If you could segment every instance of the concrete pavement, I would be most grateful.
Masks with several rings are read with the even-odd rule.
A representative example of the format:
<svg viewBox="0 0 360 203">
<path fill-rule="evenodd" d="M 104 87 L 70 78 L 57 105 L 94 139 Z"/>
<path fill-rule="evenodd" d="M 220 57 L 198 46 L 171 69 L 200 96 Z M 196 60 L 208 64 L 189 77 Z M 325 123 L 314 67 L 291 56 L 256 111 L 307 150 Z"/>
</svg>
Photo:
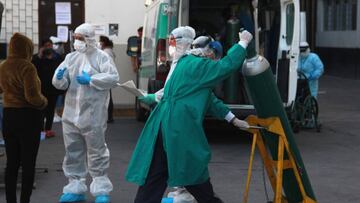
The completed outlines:
<svg viewBox="0 0 360 203">
<path fill-rule="evenodd" d="M 314 130 L 303 130 L 295 136 L 316 195 L 319 202 L 330 203 L 360 202 L 360 189 L 360 161 L 359 157 L 360 149 L 360 81 L 348 80 L 324 75 L 320 83 L 320 93 L 319 97 L 320 109 L 320 118 L 323 125 L 322 132 L 318 133 Z M 249 137 L 238 131 L 227 130 L 209 132 L 208 136 L 213 152 L 210 168 L 211 177 L 217 194 L 227 203 L 237 203 L 242 202 L 242 195 L 245 188 L 246 175 L 250 149 Z M 126 168 L 137 139 L 144 123 L 138 123 L 132 118 L 120 118 L 108 126 L 107 141 L 111 154 L 111 166 L 109 170 L 109 175 L 114 185 L 112 196 L 112 203 L 131 203 L 136 193 L 137 186 L 125 181 L 124 176 Z M 33 191 L 32 203 L 55 203 L 62 192 L 62 188 L 67 182 L 61 170 L 61 166 L 64 153 L 64 149 L 60 124 L 55 124 L 54 128 L 57 133 L 56 137 L 42 142 L 39 153 L 37 166 L 50 168 L 48 173 L 37 173 L 36 182 L 37 189 Z M 266 202 L 266 198 L 263 180 L 262 162 L 257 155 L 255 162 L 250 192 L 250 203 L 257 203 Z M 266 186 L 269 198 L 273 196 L 270 186 L 266 177 Z M 5 202 L 4 188 L 0 188 L 0 202 Z M 5 160 L 0 158 L 0 168 L 4 168 Z M 93 202 L 94 198 L 88 193 L 88 202 Z M 92 179 L 88 178 L 89 185 Z"/>
</svg>

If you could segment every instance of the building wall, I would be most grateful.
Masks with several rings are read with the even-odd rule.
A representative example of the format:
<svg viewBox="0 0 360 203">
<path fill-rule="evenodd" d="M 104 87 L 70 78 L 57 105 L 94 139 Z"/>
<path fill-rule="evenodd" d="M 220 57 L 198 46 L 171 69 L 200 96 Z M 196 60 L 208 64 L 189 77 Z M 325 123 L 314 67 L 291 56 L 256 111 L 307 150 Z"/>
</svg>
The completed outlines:
<svg viewBox="0 0 360 203">
<path fill-rule="evenodd" d="M 119 24 L 119 36 L 112 38 L 114 45 L 114 49 L 116 56 L 115 62 L 119 71 L 121 82 L 132 80 L 136 81 L 136 75 L 132 70 L 130 59 L 126 54 L 127 37 L 134 35 L 137 35 L 137 29 L 143 24 L 144 12 L 145 8 L 143 0 L 85 0 L 85 20 L 87 23 L 108 25 L 110 23 L 114 23 Z M 38 0 L 0 0 L 4 5 L 5 9 L 3 14 L 1 35 L 0 36 L 0 43 L 4 44 L 9 42 L 11 37 L 14 32 L 20 32 L 31 38 L 37 47 L 39 40 Z M 133 106 L 135 99 L 135 97 L 120 88 L 113 89 L 113 97 L 115 105 L 122 106 Z"/>
<path fill-rule="evenodd" d="M 348 48 L 328 48 L 318 47 L 316 50 L 324 64 L 325 74 L 340 77 L 352 79 L 360 80 L 360 63 L 357 61 L 360 56 L 360 49 Z"/>
<path fill-rule="evenodd" d="M 357 59 L 360 57 L 360 0 L 357 1 L 357 17 L 356 30 L 350 31 L 324 31 L 324 8 L 323 4 L 324 0 L 319 0 L 317 7 L 317 21 L 316 44 L 316 51 L 319 55 L 323 62 L 325 67 L 325 74 L 353 79 L 360 79 L 360 66 Z"/>
<path fill-rule="evenodd" d="M 5 9 L 3 15 L 1 32 L 0 39 L 0 43 L 9 43 L 10 39 L 14 32 L 20 32 L 24 34 L 31 39 L 32 39 L 35 44 L 38 44 L 39 35 L 38 20 L 38 0 L 0 0 L 4 5 Z"/>
<path fill-rule="evenodd" d="M 133 80 L 136 81 L 136 74 L 132 70 L 130 59 L 126 54 L 127 40 L 129 36 L 137 35 L 137 30 L 143 23 L 144 14 L 145 8 L 143 0 L 101 0 L 101 4 L 99 0 L 85 0 L 85 21 L 89 23 L 101 25 L 107 25 L 110 23 L 114 23 L 119 24 L 119 37 L 112 37 L 114 44 L 114 49 L 116 56 L 115 62 L 119 73 L 121 82 L 125 82 L 129 80 Z M 122 106 L 129 106 L 133 107 L 135 99 L 134 96 L 120 88 L 115 88 L 113 91 L 113 97 L 115 105 Z"/>
<path fill-rule="evenodd" d="M 324 5 L 323 7 L 324 0 L 319 0 L 317 8 L 318 8 L 317 23 L 316 46 L 319 47 L 343 48 L 360 48 L 360 0 L 358 0 L 357 7 L 357 29 L 353 31 L 325 31 L 324 28 Z"/>
</svg>

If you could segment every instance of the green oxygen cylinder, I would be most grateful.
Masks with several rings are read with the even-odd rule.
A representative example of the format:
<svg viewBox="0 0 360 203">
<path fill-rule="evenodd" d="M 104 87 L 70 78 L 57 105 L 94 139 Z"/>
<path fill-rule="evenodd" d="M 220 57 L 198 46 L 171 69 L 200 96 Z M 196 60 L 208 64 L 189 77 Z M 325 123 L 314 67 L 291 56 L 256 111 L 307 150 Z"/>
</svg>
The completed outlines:
<svg viewBox="0 0 360 203">
<path fill-rule="evenodd" d="M 315 196 L 298 148 L 294 138 L 293 133 L 284 108 L 274 77 L 269 64 L 266 59 L 261 56 L 257 55 L 254 57 L 247 60 L 242 70 L 248 88 L 249 94 L 252 100 L 259 118 L 279 117 L 281 122 L 295 160 L 307 195 L 315 201 Z M 302 197 L 295 175 L 291 169 L 285 169 L 283 176 L 283 188 L 286 198 L 289 203 L 296 203 L 302 201 Z M 262 134 L 264 140 L 274 160 L 277 160 L 278 142 L 278 137 L 266 131 L 265 130 Z M 287 154 L 285 153 L 285 158 L 287 158 Z"/>
<path fill-rule="evenodd" d="M 224 102 L 230 104 L 234 104 L 239 103 L 239 91 L 240 74 L 239 72 L 235 72 L 228 78 L 224 81 Z M 239 41 L 239 37 L 240 23 L 239 19 L 235 18 L 231 18 L 231 19 L 227 21 L 226 29 L 226 33 L 225 50 L 227 50 Z"/>
</svg>

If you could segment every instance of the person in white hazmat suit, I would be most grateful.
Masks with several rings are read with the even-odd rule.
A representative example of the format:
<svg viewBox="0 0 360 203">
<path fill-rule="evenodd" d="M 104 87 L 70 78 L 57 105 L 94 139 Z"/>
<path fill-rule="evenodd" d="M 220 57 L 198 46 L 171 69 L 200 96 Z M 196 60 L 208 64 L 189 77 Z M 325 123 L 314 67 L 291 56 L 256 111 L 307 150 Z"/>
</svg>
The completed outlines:
<svg viewBox="0 0 360 203">
<path fill-rule="evenodd" d="M 53 78 L 53 84 L 56 88 L 67 91 L 62 121 L 63 127 L 63 134 L 66 154 L 63 163 L 63 169 L 65 176 L 69 179 L 69 183 L 63 188 L 63 193 L 60 198 L 59 202 L 71 202 L 84 201 L 87 188 L 85 182 L 88 171 L 93 179 L 90 185 L 90 192 L 96 197 L 95 203 L 105 203 L 110 202 L 110 198 L 109 194 L 113 188 L 112 184 L 107 175 L 106 170 L 109 166 L 109 151 L 105 142 L 104 136 L 107 125 L 107 106 L 109 102 L 109 90 L 115 87 L 119 80 L 119 76 L 113 61 L 108 57 L 106 53 L 96 48 L 96 44 L 94 28 L 89 24 L 84 23 L 75 29 L 74 36 L 74 47 L 76 51 L 67 55 L 63 63 L 59 65 Z"/>
</svg>

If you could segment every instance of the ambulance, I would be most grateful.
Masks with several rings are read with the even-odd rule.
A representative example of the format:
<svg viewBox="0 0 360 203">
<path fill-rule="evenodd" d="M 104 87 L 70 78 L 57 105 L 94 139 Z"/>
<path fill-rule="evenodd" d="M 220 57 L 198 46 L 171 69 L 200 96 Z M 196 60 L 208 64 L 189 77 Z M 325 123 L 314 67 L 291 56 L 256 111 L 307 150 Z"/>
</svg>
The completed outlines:
<svg viewBox="0 0 360 203">
<path fill-rule="evenodd" d="M 300 25 L 300 9 L 299 0 L 193 0 L 145 0 L 146 8 L 143 29 L 143 33 L 141 49 L 141 64 L 138 76 L 138 88 L 145 90 L 149 93 L 153 93 L 162 88 L 170 68 L 171 60 L 168 53 L 168 40 L 169 34 L 174 28 L 187 25 L 193 27 L 196 31 L 197 36 L 206 35 L 221 42 L 224 48 L 224 55 L 231 46 L 238 41 L 238 33 L 240 29 L 246 29 L 254 35 L 255 47 L 258 54 L 264 56 L 269 61 L 285 107 L 290 107 L 295 102 L 297 79 L 297 70 L 299 57 Z M 251 114 L 256 114 L 252 101 L 247 92 L 247 88 L 241 72 L 236 72 L 217 86 L 214 90 L 215 95 L 227 105 L 236 116 L 243 118 Z M 149 113 L 150 108 L 137 100 L 135 109 L 138 120 L 144 120 Z"/>
</svg>

